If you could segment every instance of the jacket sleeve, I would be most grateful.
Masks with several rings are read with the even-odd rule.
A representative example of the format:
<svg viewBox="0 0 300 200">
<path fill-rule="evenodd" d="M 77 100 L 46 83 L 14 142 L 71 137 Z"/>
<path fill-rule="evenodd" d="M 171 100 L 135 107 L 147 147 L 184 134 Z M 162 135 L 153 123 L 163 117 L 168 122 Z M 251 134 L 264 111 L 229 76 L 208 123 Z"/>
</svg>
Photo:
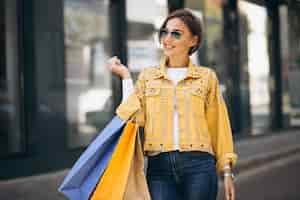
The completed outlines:
<svg viewBox="0 0 300 200">
<path fill-rule="evenodd" d="M 209 80 L 208 98 L 206 104 L 206 115 L 210 137 L 211 135 L 213 149 L 215 153 L 217 161 L 217 168 L 218 172 L 222 171 L 225 165 L 231 165 L 233 168 L 236 164 L 237 156 L 234 152 L 233 140 L 232 136 L 232 132 L 229 120 L 228 112 L 223 98 L 220 92 L 219 86 L 219 82 L 215 72 L 211 71 Z"/>
<path fill-rule="evenodd" d="M 117 107 L 116 112 L 116 113 L 121 119 L 126 120 L 132 120 L 138 124 L 140 126 L 144 127 L 145 121 L 145 94 L 144 96 L 145 87 L 144 70 L 139 74 L 138 79 L 135 84 L 134 91 Z"/>
</svg>

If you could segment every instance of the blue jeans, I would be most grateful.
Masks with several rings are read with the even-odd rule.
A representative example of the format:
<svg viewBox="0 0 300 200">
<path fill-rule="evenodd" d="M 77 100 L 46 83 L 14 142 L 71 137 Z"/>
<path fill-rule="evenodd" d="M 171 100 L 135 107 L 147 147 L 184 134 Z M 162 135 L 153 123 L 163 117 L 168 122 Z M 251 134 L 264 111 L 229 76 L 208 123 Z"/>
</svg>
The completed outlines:
<svg viewBox="0 0 300 200">
<path fill-rule="evenodd" d="M 155 156 L 149 156 L 148 158 L 147 181 L 152 200 L 215 200 L 217 195 L 218 185 L 218 179 L 216 171 L 216 161 L 213 155 L 205 152 L 197 151 L 182 152 L 176 151 L 167 152 L 161 153 Z"/>
</svg>

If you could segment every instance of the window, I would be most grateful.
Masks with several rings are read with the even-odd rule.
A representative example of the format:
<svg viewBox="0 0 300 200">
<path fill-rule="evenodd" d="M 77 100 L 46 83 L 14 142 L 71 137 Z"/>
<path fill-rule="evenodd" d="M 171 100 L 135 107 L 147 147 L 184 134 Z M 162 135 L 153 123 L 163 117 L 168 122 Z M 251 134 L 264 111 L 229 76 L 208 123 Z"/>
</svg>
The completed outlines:
<svg viewBox="0 0 300 200">
<path fill-rule="evenodd" d="M 157 36 L 157 31 L 162 23 L 168 12 L 167 5 L 167 0 L 146 1 L 134 0 L 127 0 L 127 8 L 128 32 L 128 66 L 135 79 L 138 74 L 143 68 L 153 66 L 158 66 L 160 58 L 162 54 L 159 44 Z"/>
<path fill-rule="evenodd" d="M 280 44 L 281 48 L 282 68 L 282 85 L 283 95 L 282 99 L 283 103 L 282 108 L 284 116 L 284 127 L 300 127 L 300 87 L 299 83 L 300 79 L 300 39 L 299 41 L 300 27 L 298 22 L 299 16 L 299 3 L 294 2 L 295 5 L 289 7 L 288 9 L 286 5 L 282 5 L 279 7 L 280 21 Z"/>
<path fill-rule="evenodd" d="M 65 51 L 66 91 L 68 130 L 68 143 L 70 148 L 86 146 L 97 133 L 111 118 L 113 113 L 112 106 L 112 98 L 111 73 L 106 69 L 105 64 L 108 58 L 110 47 L 109 34 L 108 1 L 104 0 L 64 0 L 64 17 L 65 39 Z"/>
<path fill-rule="evenodd" d="M 270 127 L 270 105 L 271 101 L 270 96 L 270 74 L 269 55 L 267 37 L 267 12 L 266 8 L 246 1 L 239 1 L 239 10 L 241 14 L 241 27 L 243 30 L 241 31 L 242 37 L 241 36 L 243 69 L 248 68 L 249 86 L 250 94 L 250 107 L 252 123 L 252 134 L 261 134 L 266 132 L 265 130 Z"/>
</svg>

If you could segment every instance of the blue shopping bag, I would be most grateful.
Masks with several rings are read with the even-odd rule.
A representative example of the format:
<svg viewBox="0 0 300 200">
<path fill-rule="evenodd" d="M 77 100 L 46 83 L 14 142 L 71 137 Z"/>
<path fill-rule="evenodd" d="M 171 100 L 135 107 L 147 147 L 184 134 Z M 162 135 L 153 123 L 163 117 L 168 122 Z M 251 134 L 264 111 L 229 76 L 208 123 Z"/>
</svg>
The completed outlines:
<svg viewBox="0 0 300 200">
<path fill-rule="evenodd" d="M 71 200 L 88 200 L 95 187 L 102 175 L 110 159 L 122 133 L 123 129 L 127 122 L 123 120 L 118 117 L 119 116 L 114 116 L 113 118 L 93 141 L 82 154 L 71 169 L 67 175 L 64 179 L 58 190 L 66 196 Z"/>
</svg>

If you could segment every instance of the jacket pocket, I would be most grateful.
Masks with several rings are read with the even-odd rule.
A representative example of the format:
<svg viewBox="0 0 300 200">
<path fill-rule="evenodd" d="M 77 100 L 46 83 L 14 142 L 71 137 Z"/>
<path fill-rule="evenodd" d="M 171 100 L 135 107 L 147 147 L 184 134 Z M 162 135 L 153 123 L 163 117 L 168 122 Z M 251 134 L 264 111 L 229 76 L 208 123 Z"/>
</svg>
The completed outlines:
<svg viewBox="0 0 300 200">
<path fill-rule="evenodd" d="M 156 96 L 160 95 L 160 88 L 156 87 L 152 87 L 150 88 L 146 88 L 145 92 L 145 96 L 147 97 Z"/>
<path fill-rule="evenodd" d="M 190 97 L 190 103 L 191 109 L 189 109 L 193 111 L 195 117 L 203 117 L 205 115 L 204 108 L 204 104 L 206 97 L 206 93 L 204 89 L 205 88 L 199 87 L 194 87 L 196 88 L 191 88 L 189 89 Z"/>
<path fill-rule="evenodd" d="M 146 129 L 145 131 L 148 133 L 153 134 L 157 131 L 158 125 L 156 120 L 157 116 L 156 116 L 159 112 L 160 114 L 160 97 L 161 89 L 158 87 L 149 87 L 145 89 L 146 109 L 147 122 Z"/>
<path fill-rule="evenodd" d="M 192 95 L 202 99 L 203 100 L 207 99 L 206 98 L 207 93 L 206 92 L 205 88 L 201 87 L 192 87 L 191 89 L 190 87 L 190 92 Z"/>
</svg>

